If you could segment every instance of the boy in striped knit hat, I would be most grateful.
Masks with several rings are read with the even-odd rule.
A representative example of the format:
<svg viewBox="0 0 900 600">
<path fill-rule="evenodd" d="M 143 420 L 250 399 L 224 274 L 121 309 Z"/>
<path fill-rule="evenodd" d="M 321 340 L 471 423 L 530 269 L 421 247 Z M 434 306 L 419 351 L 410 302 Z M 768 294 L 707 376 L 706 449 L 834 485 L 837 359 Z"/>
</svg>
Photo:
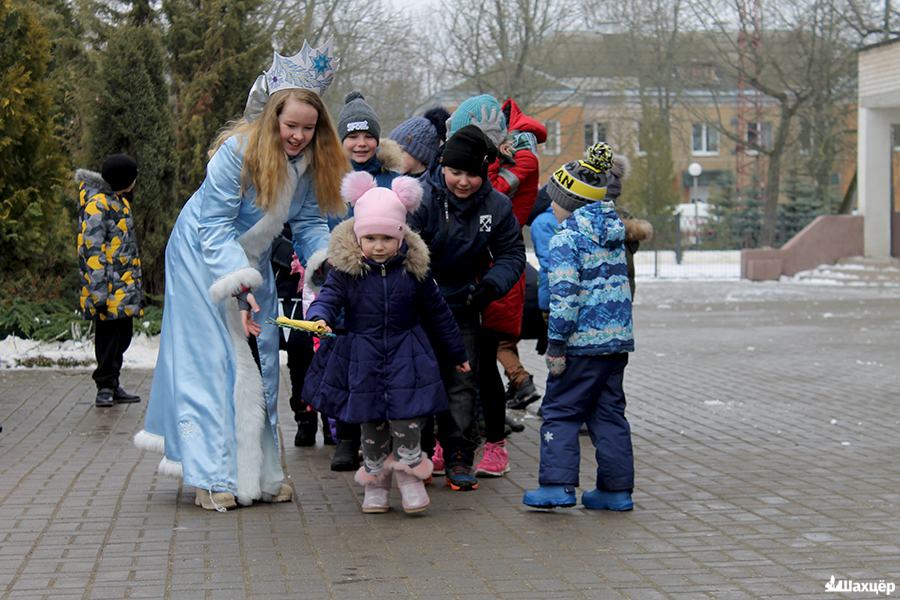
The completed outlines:
<svg viewBox="0 0 900 600">
<path fill-rule="evenodd" d="M 587 150 L 585 159 L 568 163 L 556 170 L 547 186 L 554 214 L 561 225 L 549 244 L 550 317 L 546 358 L 549 374 L 542 412 L 539 488 L 525 492 L 522 503 L 537 508 L 571 507 L 576 504 L 575 488 L 579 485 L 580 452 L 578 430 L 585 422 L 596 450 L 597 470 L 596 487 L 581 496 L 584 508 L 620 511 L 631 510 L 634 473 L 630 426 L 624 415 L 626 403 L 623 387 L 623 376 L 629 353 L 634 350 L 631 297 L 625 251 L 625 229 L 613 203 L 606 198 L 613 153 L 608 144 L 598 143 Z"/>
</svg>

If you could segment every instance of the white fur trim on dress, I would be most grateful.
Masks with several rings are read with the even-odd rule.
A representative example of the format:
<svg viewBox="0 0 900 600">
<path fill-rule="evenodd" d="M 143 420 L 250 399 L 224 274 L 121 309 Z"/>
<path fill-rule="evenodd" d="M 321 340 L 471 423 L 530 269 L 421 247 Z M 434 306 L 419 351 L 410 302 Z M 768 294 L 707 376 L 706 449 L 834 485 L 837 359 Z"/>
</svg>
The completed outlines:
<svg viewBox="0 0 900 600">
<path fill-rule="evenodd" d="M 216 280 L 209 288 L 209 292 L 213 302 L 217 303 L 223 300 L 239 293 L 244 286 L 253 289 L 262 284 L 262 276 L 257 269 L 250 267 L 245 267 L 222 277 Z"/>
<path fill-rule="evenodd" d="M 155 452 L 161 454 L 165 454 L 165 441 L 164 437 L 159 435 L 148 432 L 145 430 L 141 430 L 134 436 L 133 441 L 134 445 L 140 449 Z"/>
<path fill-rule="evenodd" d="M 239 312 L 236 305 L 232 304 L 226 308 L 228 327 L 236 359 L 233 396 L 235 431 L 237 443 L 237 501 L 243 505 L 248 505 L 261 496 L 261 487 L 260 478 L 263 459 L 262 437 L 266 426 L 266 407 L 261 375 L 254 361 L 241 324 Z"/>
<path fill-rule="evenodd" d="M 306 273 L 308 274 L 305 278 L 304 284 L 309 286 L 311 290 L 317 294 L 320 290 L 320 286 L 317 286 L 312 283 L 312 275 L 328 258 L 328 252 L 327 248 L 322 248 L 312 254 L 307 261 L 306 268 Z"/>
<path fill-rule="evenodd" d="M 170 460 L 163 456 L 157 468 L 157 472 L 165 476 L 174 477 L 179 479 L 183 478 L 183 470 L 182 463 Z"/>
<path fill-rule="evenodd" d="M 272 241 L 282 230 L 287 218 L 299 178 L 305 172 L 308 161 L 304 155 L 298 162 L 288 164 L 288 176 L 280 193 L 275 203 L 258 221 L 239 237 L 238 241 L 244 250 L 251 264 L 258 264 L 261 255 L 271 245 Z"/>
</svg>

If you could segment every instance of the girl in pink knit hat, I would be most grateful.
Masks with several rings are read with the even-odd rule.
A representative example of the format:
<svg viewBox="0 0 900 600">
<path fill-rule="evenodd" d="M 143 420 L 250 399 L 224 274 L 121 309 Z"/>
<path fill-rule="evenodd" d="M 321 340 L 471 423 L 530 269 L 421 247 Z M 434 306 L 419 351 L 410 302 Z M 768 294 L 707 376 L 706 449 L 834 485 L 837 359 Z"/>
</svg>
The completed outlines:
<svg viewBox="0 0 900 600">
<path fill-rule="evenodd" d="M 389 494 L 392 476 L 396 480 L 405 512 L 422 512 L 430 503 L 423 481 L 431 476 L 432 463 L 421 450 L 420 437 L 425 418 L 448 408 L 447 395 L 442 382 L 442 369 L 470 370 L 459 329 L 431 274 L 427 247 L 418 234 L 407 229 L 406 216 L 420 205 L 423 191 L 417 180 L 405 176 L 396 178 L 389 189 L 376 186 L 374 178 L 366 172 L 354 172 L 344 178 L 341 195 L 353 206 L 354 217 L 338 225 L 332 232 L 328 253 L 332 268 L 320 294 L 307 311 L 307 318 L 329 328 L 343 313 L 345 330 L 323 341 L 307 374 L 302 395 L 319 411 L 348 423 L 361 423 L 363 463 L 354 479 L 365 488 L 362 511 L 366 513 L 382 513 L 390 509 Z"/>
</svg>

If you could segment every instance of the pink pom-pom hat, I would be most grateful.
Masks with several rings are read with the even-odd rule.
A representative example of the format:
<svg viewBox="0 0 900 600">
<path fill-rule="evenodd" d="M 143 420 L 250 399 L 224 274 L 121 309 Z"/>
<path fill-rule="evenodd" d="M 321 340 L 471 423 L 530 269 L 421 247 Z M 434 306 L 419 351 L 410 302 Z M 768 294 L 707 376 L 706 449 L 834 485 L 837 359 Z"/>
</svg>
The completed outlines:
<svg viewBox="0 0 900 600">
<path fill-rule="evenodd" d="M 423 192 L 422 187 L 416 179 L 405 176 L 395 178 L 390 189 L 377 187 L 375 180 L 369 173 L 361 171 L 348 174 L 342 182 L 342 195 L 354 208 L 354 232 L 358 238 L 368 235 L 384 235 L 402 240 L 407 232 L 406 219 L 407 214 L 415 211 L 421 203 Z"/>
</svg>

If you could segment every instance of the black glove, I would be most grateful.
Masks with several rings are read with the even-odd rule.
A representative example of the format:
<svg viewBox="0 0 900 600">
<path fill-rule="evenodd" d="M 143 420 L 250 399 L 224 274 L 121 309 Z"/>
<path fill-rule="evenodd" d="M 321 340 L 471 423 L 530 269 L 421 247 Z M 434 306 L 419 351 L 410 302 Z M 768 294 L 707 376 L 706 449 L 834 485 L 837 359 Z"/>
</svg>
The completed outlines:
<svg viewBox="0 0 900 600">
<path fill-rule="evenodd" d="M 329 261 L 325 260 L 311 275 L 310 280 L 313 285 L 317 287 L 322 287 L 324 284 L 328 274 L 332 267 Z"/>
<path fill-rule="evenodd" d="M 479 282 L 470 294 L 467 301 L 467 305 L 477 312 L 483 312 L 493 301 L 497 300 L 500 296 L 494 286 L 486 281 Z"/>
</svg>

